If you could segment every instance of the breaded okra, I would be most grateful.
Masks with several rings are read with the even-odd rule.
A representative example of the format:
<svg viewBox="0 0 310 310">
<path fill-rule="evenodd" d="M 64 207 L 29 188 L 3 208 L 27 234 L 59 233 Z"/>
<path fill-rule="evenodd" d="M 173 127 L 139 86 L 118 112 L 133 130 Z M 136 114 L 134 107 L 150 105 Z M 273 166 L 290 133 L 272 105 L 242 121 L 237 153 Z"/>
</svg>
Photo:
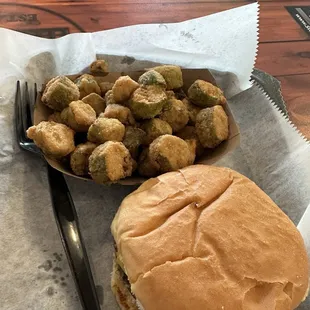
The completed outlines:
<svg viewBox="0 0 310 310">
<path fill-rule="evenodd" d="M 92 153 L 89 158 L 89 168 L 90 174 L 92 178 L 95 182 L 100 183 L 115 182 L 121 179 L 131 175 L 133 170 L 133 161 L 129 152 L 127 148 L 120 142 L 107 141 L 103 144 L 99 145 Z"/>
<path fill-rule="evenodd" d="M 96 143 L 103 143 L 107 141 L 122 141 L 125 133 L 125 127 L 119 120 L 110 118 L 100 117 L 95 120 L 95 121 L 90 127 L 88 131 L 87 137 L 89 141 Z"/>
<path fill-rule="evenodd" d="M 49 81 L 46 85 L 41 99 L 43 103 L 52 109 L 57 111 L 61 111 L 69 105 L 69 103 L 75 100 L 78 100 L 80 95 L 78 87 L 68 78 L 64 76 L 57 76 Z"/>
<path fill-rule="evenodd" d="M 154 70 L 149 70 L 140 76 L 138 82 L 143 85 L 145 86 L 148 85 L 156 85 L 161 87 L 164 89 L 166 89 L 167 85 L 165 80 L 163 76 L 158 72 Z"/>
<path fill-rule="evenodd" d="M 159 172 L 163 173 L 180 169 L 187 166 L 191 163 L 192 155 L 189 148 L 187 143 L 185 141 L 178 137 L 170 135 L 162 135 L 156 139 L 150 144 L 149 149 L 149 157 L 154 166 L 158 168 Z"/>
<path fill-rule="evenodd" d="M 80 92 L 80 99 L 81 99 L 88 95 L 92 93 L 96 93 L 100 95 L 101 95 L 101 90 L 93 75 L 87 74 L 83 74 L 75 80 L 75 83 L 78 87 Z"/>
<path fill-rule="evenodd" d="M 217 105 L 221 105 L 226 103 L 226 98 L 225 98 L 221 89 L 208 82 L 201 80 L 196 80 L 190 87 L 188 90 L 188 96 L 191 102 L 203 108 L 207 107 L 211 107 Z"/>
<path fill-rule="evenodd" d="M 89 171 L 88 163 L 89 161 L 89 157 L 97 146 L 97 145 L 91 142 L 87 142 L 85 143 L 79 144 L 71 154 L 70 157 L 70 166 L 72 170 L 75 174 L 80 176 L 87 175 Z"/>
<path fill-rule="evenodd" d="M 165 121 L 162 120 L 158 118 L 154 118 L 154 119 L 147 120 L 142 123 L 141 128 L 142 129 L 144 130 L 146 134 L 143 144 L 148 145 L 150 144 L 158 137 L 165 134 L 169 134 L 172 135 L 172 129 L 170 125 Z"/>
<path fill-rule="evenodd" d="M 127 126 L 125 131 L 125 135 L 123 141 L 123 143 L 129 151 L 132 157 L 136 159 L 137 159 L 139 151 L 139 148 L 143 141 L 146 135 L 146 134 L 142 129 L 135 127 L 131 126 Z"/>
<path fill-rule="evenodd" d="M 78 101 L 72 101 L 69 105 L 69 107 L 65 108 L 61 113 L 61 118 L 64 123 L 77 132 L 87 132 L 90 126 L 96 119 L 96 113 L 94 109 L 88 104 L 87 104 L 80 100 L 76 100 Z"/>
<path fill-rule="evenodd" d="M 27 133 L 28 138 L 32 139 L 37 146 L 48 156 L 58 159 L 59 158 L 64 157 L 71 153 L 75 149 L 74 140 L 74 131 L 70 128 L 63 124 L 56 123 L 52 121 L 49 122 L 45 121 L 41 121 L 38 125 L 28 128 Z"/>
<path fill-rule="evenodd" d="M 228 122 L 228 118 L 222 106 L 217 105 L 213 107 L 204 109 L 199 112 L 197 116 L 195 128 L 199 139 L 204 148 L 213 148 L 219 145 L 223 141 L 227 139 L 229 134 Z"/>
<path fill-rule="evenodd" d="M 135 125 L 135 120 L 130 109 L 124 106 L 117 104 L 111 104 L 107 106 L 103 114 L 101 115 L 107 118 L 111 118 L 118 119 L 122 124 L 127 125 Z"/>
<path fill-rule="evenodd" d="M 112 88 L 112 92 L 114 97 L 114 99 L 117 103 L 127 101 L 130 97 L 133 92 L 139 87 L 139 84 L 128 76 L 120 76 L 115 82 Z"/>
<path fill-rule="evenodd" d="M 183 86 L 183 78 L 181 69 L 179 66 L 169 65 L 161 65 L 163 66 L 158 66 L 151 69 L 154 70 L 161 74 L 164 78 L 166 82 L 167 88 L 167 90 L 175 89 L 179 88 Z"/>
<path fill-rule="evenodd" d="M 188 122 L 189 118 L 187 109 L 183 102 L 179 100 L 175 99 L 169 99 L 163 108 L 159 118 L 167 122 L 171 127 L 173 132 L 177 132 L 180 130 L 185 127 Z"/>
<path fill-rule="evenodd" d="M 98 116 L 102 113 L 104 112 L 106 105 L 105 106 L 105 101 L 101 96 L 96 93 L 92 93 L 82 98 L 82 101 L 89 105 L 95 110 L 96 114 L 96 116 Z"/>
<path fill-rule="evenodd" d="M 129 107 L 133 113 L 134 116 L 138 119 L 149 119 L 154 117 L 160 113 L 163 107 L 167 100 L 167 96 L 161 87 L 157 86 L 153 86 L 148 86 L 140 87 L 135 90 L 133 94 L 129 103 Z"/>
</svg>

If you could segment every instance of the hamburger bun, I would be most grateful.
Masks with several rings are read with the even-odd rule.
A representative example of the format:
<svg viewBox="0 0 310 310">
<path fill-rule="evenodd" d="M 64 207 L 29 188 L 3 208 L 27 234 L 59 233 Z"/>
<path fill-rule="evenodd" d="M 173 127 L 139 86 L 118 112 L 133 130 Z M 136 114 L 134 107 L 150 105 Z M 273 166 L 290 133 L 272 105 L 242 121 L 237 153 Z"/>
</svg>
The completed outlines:
<svg viewBox="0 0 310 310">
<path fill-rule="evenodd" d="M 170 172 L 149 180 L 144 183 L 134 192 L 124 199 L 112 223 L 111 229 L 116 243 L 116 256 L 128 278 L 133 295 L 145 310 L 258 310 L 269 309 L 284 310 L 295 309 L 305 298 L 308 287 L 308 260 L 302 236 L 291 221 L 271 199 L 251 181 L 242 175 L 230 169 L 203 165 L 193 165 L 175 172 Z M 123 307 L 122 309 L 135 309 Z"/>
</svg>

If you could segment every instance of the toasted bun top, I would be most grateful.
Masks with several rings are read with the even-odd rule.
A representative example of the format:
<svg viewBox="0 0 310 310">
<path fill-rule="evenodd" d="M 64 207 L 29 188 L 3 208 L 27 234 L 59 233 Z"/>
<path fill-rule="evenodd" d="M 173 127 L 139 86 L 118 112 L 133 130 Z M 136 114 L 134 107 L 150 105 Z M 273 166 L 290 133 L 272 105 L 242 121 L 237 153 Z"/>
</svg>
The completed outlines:
<svg viewBox="0 0 310 310">
<path fill-rule="evenodd" d="M 119 254 L 131 284 L 133 292 L 146 310 L 181 310 L 186 309 L 203 310 L 207 309 L 242 310 L 276 309 L 280 310 L 293 309 L 304 299 L 308 286 L 308 261 L 303 239 L 292 222 L 263 191 L 247 178 L 229 169 L 202 165 L 195 165 L 151 179 L 142 184 L 137 190 L 124 199 L 112 223 L 112 233 L 117 245 Z"/>
</svg>

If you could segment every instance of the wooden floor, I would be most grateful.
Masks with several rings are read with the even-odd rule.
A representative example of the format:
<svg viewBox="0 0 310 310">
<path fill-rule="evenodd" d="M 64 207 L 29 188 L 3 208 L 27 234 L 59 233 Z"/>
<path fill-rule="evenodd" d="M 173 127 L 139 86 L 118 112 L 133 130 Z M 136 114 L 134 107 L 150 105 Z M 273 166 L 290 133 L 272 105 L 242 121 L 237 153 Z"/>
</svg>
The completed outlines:
<svg viewBox="0 0 310 310">
<path fill-rule="evenodd" d="M 42 36 L 59 36 L 71 32 L 85 31 L 89 32 L 142 23 L 152 23 L 175 22 L 206 15 L 255 2 L 236 0 L 232 1 L 222 0 L 218 1 L 206 0 L 91 0 L 87 1 L 79 0 L 65 1 L 57 0 L 33 0 L 23 1 L 17 0 L 4 3 L 0 3 L 0 26 L 18 30 L 41 29 Z M 293 19 L 286 10 L 284 6 L 310 6 L 310 1 L 260 1 L 260 43 L 256 67 L 275 76 L 281 81 L 283 94 L 286 101 L 291 119 L 305 136 L 310 140 L 310 38 Z M 48 32 L 50 28 L 58 28 L 52 33 Z"/>
</svg>

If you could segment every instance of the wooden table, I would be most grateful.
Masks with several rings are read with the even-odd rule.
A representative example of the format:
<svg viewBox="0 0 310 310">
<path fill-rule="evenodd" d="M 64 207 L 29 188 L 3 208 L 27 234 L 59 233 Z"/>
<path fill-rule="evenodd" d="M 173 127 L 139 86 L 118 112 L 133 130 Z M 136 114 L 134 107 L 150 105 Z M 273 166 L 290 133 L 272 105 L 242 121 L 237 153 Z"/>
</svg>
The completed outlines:
<svg viewBox="0 0 310 310">
<path fill-rule="evenodd" d="M 68 33 L 85 31 L 89 32 L 142 23 L 156 23 L 177 22 L 206 15 L 244 5 L 255 1 L 229 0 L 93 0 L 34 0 L 28 1 L 16 0 L 5 3 L 0 3 L 0 26 L 28 32 L 45 37 L 58 37 Z M 292 121 L 305 136 L 310 140 L 310 38 L 293 19 L 286 10 L 284 6 L 305 6 L 310 5 L 309 1 L 289 1 L 265 0 L 260 2 L 260 41 L 256 67 L 269 73 L 281 80 L 283 95 Z"/>
</svg>

